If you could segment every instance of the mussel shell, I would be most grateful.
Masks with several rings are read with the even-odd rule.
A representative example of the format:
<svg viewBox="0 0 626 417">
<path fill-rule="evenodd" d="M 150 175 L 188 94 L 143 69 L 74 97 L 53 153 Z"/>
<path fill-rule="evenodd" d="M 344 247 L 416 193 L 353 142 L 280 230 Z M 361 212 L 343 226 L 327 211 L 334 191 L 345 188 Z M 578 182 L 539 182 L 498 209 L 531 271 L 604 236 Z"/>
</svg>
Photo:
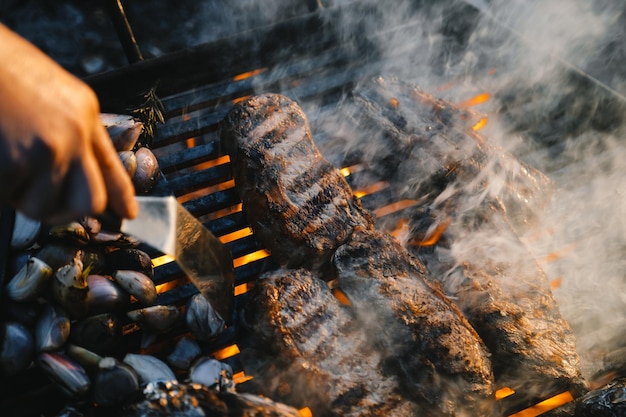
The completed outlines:
<svg viewBox="0 0 626 417">
<path fill-rule="evenodd" d="M 122 334 L 122 326 L 118 317 L 115 313 L 105 313 L 85 318 L 73 324 L 70 333 L 70 342 L 100 355 L 105 355 L 112 351 L 119 342 Z"/>
<path fill-rule="evenodd" d="M 7 284 L 6 288 L 7 296 L 14 301 L 24 301 L 33 300 L 39 296 L 48 285 L 53 274 L 53 269 L 47 264 L 41 260 L 35 257 L 31 257 L 21 269 L 11 279 Z"/>
<path fill-rule="evenodd" d="M 157 159 L 150 149 L 141 146 L 135 153 L 137 161 L 137 168 L 135 174 L 132 178 L 132 181 L 138 194 L 147 194 L 155 185 L 158 180 L 160 173 Z"/>
<path fill-rule="evenodd" d="M 141 327 L 154 332 L 164 332 L 173 328 L 179 321 L 181 317 L 181 312 L 176 306 L 156 305 L 130 311 L 127 314 L 130 319 Z"/>
<path fill-rule="evenodd" d="M 173 351 L 168 355 L 167 360 L 169 364 L 176 368 L 185 370 L 189 369 L 191 364 L 201 353 L 201 349 L 198 343 L 193 339 L 189 337 L 182 337 L 175 346 Z"/>
<path fill-rule="evenodd" d="M 116 150 L 119 152 L 132 150 L 136 143 L 143 129 L 143 123 L 137 120 L 133 117 L 129 115 L 124 115 L 108 113 L 100 113 L 100 121 L 106 128 Z"/>
<path fill-rule="evenodd" d="M 176 380 L 176 377 L 167 364 L 154 356 L 129 353 L 124 356 L 123 362 L 132 367 L 139 377 L 139 381 L 142 386 L 152 382 L 165 381 L 171 381 Z"/>
<path fill-rule="evenodd" d="M 151 258 L 149 254 L 144 251 L 137 248 L 122 248 L 120 249 L 111 251 L 106 254 L 105 259 L 107 266 L 111 269 L 111 273 L 115 270 L 132 270 L 141 272 L 151 278 L 153 278 L 154 274 Z"/>
<path fill-rule="evenodd" d="M 50 238 L 77 245 L 84 246 L 88 244 L 91 238 L 90 235 L 84 226 L 79 221 L 76 221 L 65 224 L 57 225 L 51 227 L 48 233 Z"/>
<path fill-rule="evenodd" d="M 154 305 L 157 300 L 157 293 L 155 285 L 151 278 L 141 272 L 130 270 L 118 270 L 113 275 L 113 279 L 126 291 L 137 299 L 141 304 L 149 306 Z"/>
<path fill-rule="evenodd" d="M 99 314 L 107 312 L 111 312 L 120 311 L 126 308 L 130 305 L 130 295 L 118 284 L 107 276 L 97 275 L 88 275 L 87 280 L 89 289 L 88 306 L 88 314 Z"/>
<path fill-rule="evenodd" d="M 83 317 L 87 314 L 89 290 L 86 278 L 83 274 L 83 262 L 75 258 L 71 263 L 61 267 L 57 270 L 52 280 L 52 284 L 51 288 L 53 297 L 58 304 L 62 306 L 71 318 L 79 318 Z"/>
<path fill-rule="evenodd" d="M 112 357 L 105 357 L 99 363 L 98 370 L 94 379 L 93 400 L 101 406 L 113 406 L 121 404 L 134 395 L 140 388 L 139 379 L 132 367 L 119 361 Z"/>
<path fill-rule="evenodd" d="M 99 361 L 103 359 L 102 356 L 83 347 L 72 344 L 67 344 L 65 347 L 65 352 L 70 358 L 74 360 L 78 363 L 88 372 L 95 372 L 98 368 Z"/>
<path fill-rule="evenodd" d="M 101 228 L 102 228 L 102 224 L 101 220 L 95 217 L 89 216 L 85 216 L 78 221 L 84 228 L 90 236 L 92 236 L 100 232 Z"/>
<path fill-rule="evenodd" d="M 36 324 L 34 332 L 37 350 L 47 352 L 59 350 L 67 341 L 70 333 L 70 320 L 66 313 L 60 308 L 51 304 L 47 304 L 44 306 L 40 317 Z"/>
<path fill-rule="evenodd" d="M 18 211 L 15 214 L 13 229 L 11 237 L 11 248 L 15 250 L 23 250 L 29 248 L 36 243 L 40 235 L 42 229 L 42 225 L 40 221 L 31 219 Z"/>
<path fill-rule="evenodd" d="M 232 382 L 232 369 L 228 364 L 209 357 L 201 357 L 191 367 L 189 371 L 189 379 L 191 382 L 198 383 L 210 388 L 231 388 L 234 386 Z"/>
<path fill-rule="evenodd" d="M 36 254 L 35 256 L 50 266 L 55 271 L 65 265 L 70 264 L 73 260 L 77 259 L 82 262 L 84 258 L 84 253 L 83 249 L 79 248 L 74 245 L 70 245 L 56 242 L 54 243 L 50 242 L 45 244 Z"/>
<path fill-rule="evenodd" d="M 0 324 L 0 374 L 8 376 L 15 375 L 27 368 L 34 358 L 34 339 L 30 331 L 19 322 L 4 322 Z"/>
<path fill-rule="evenodd" d="M 68 357 L 60 353 L 50 353 L 44 352 L 39 355 L 38 359 L 38 363 L 40 367 L 57 386 L 67 395 L 72 398 L 77 398 L 82 397 L 89 392 L 91 385 L 91 381 L 84 368 L 79 364 Z"/>
<path fill-rule="evenodd" d="M 118 152 L 118 155 L 122 163 L 128 174 L 131 178 L 135 175 L 137 167 L 137 159 L 135 154 L 132 150 L 126 151 Z"/>
<path fill-rule="evenodd" d="M 201 293 L 197 293 L 188 300 L 185 317 L 187 326 L 190 331 L 198 340 L 203 341 L 209 340 L 223 331 L 225 325 L 224 321 L 206 298 Z"/>
</svg>

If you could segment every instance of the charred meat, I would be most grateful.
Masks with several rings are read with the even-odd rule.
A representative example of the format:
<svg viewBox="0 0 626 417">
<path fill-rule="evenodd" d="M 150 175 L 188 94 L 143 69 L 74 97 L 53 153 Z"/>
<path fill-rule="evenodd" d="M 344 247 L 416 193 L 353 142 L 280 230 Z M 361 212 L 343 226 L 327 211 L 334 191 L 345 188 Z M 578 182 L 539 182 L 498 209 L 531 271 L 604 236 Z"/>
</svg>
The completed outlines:
<svg viewBox="0 0 626 417">
<path fill-rule="evenodd" d="M 516 233 L 532 220 L 534 211 L 546 205 L 552 189 L 547 177 L 488 142 L 471 128 L 471 114 L 424 92 L 415 86 L 393 79 L 378 77 L 356 91 L 354 97 L 353 120 L 357 121 L 359 130 L 367 126 L 370 140 L 387 143 L 396 159 L 394 164 L 374 156 L 369 161 L 381 176 L 403 192 L 403 197 L 415 199 L 418 203 L 410 209 L 407 247 L 425 263 L 431 273 L 444 284 L 445 291 L 454 300 L 490 349 L 497 384 L 512 386 L 529 396 L 554 389 L 585 390 L 572 329 L 562 317 L 545 275 Z M 427 242 L 437 229 L 441 235 L 436 242 Z"/>
<path fill-rule="evenodd" d="M 337 300 L 326 283 L 305 269 L 279 269 L 260 278 L 251 292 L 243 327 L 253 335 L 254 345 L 253 365 L 264 369 L 255 372 L 255 382 L 261 394 L 298 407 L 308 406 L 316 416 L 407 416 L 419 415 L 416 405 L 404 399 L 399 393 L 397 378 L 392 375 L 385 375 L 380 353 L 375 350 L 366 332 L 354 319 L 349 309 Z"/>
<path fill-rule="evenodd" d="M 334 250 L 349 239 L 352 229 L 357 225 L 373 223 L 370 217 L 353 195 L 350 188 L 340 172 L 324 158 L 315 146 L 306 116 L 296 103 L 283 96 L 275 94 L 266 94 L 252 97 L 239 104 L 226 116 L 221 128 L 221 143 L 231 156 L 235 181 L 249 220 L 257 237 L 262 241 L 279 262 L 284 262 L 289 266 L 309 265 L 318 266 L 326 262 Z"/>
<path fill-rule="evenodd" d="M 428 278 L 422 265 L 411 257 L 392 237 L 374 231 L 371 218 L 354 198 L 351 189 L 338 170 L 321 155 L 313 142 L 306 117 L 296 103 L 282 96 L 268 94 L 251 98 L 237 105 L 226 118 L 221 141 L 229 150 L 234 167 L 235 178 L 253 229 L 262 243 L 268 247 L 279 262 L 285 265 L 308 267 L 322 265 L 334 255 L 333 267 L 341 285 L 355 306 L 357 321 L 373 333 L 373 343 L 382 354 L 385 370 L 400 375 L 406 396 L 422 406 L 426 415 L 458 415 L 466 411 L 487 415 L 493 391 L 493 376 L 487 352 L 481 340 L 456 307 L 446 299 L 438 284 Z"/>
</svg>

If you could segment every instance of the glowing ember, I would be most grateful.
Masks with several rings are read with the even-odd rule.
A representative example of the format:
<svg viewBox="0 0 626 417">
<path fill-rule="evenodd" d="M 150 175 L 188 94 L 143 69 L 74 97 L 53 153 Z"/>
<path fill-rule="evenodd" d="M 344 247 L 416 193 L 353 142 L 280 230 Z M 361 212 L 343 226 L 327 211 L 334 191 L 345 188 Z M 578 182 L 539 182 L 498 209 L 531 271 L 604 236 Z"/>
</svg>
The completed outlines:
<svg viewBox="0 0 626 417">
<path fill-rule="evenodd" d="M 242 371 L 234 374 L 233 375 L 232 379 L 235 384 L 240 384 L 249 381 L 253 379 L 253 376 L 247 375 Z"/>
<path fill-rule="evenodd" d="M 311 411 L 308 407 L 304 407 L 306 408 L 299 409 L 298 412 L 302 417 L 313 417 L 313 415 Z"/>
<path fill-rule="evenodd" d="M 173 281 L 170 281 L 156 286 L 156 288 L 157 294 L 161 294 L 166 292 L 182 284 L 176 280 Z"/>
<path fill-rule="evenodd" d="M 516 392 L 510 388 L 506 387 L 502 387 L 504 388 L 498 389 L 495 393 L 495 398 L 496 400 L 500 400 L 514 394 Z"/>
<path fill-rule="evenodd" d="M 420 241 L 412 241 L 411 244 L 417 246 L 430 246 L 434 245 L 438 242 L 440 238 L 443 233 L 451 223 L 451 218 L 447 218 L 437 223 L 436 222 L 434 230 L 430 231 L 424 239 Z"/>
<path fill-rule="evenodd" d="M 197 166 L 194 166 L 194 170 L 200 171 L 230 162 L 230 157 L 229 155 L 225 155 L 211 160 L 195 165 Z"/>
<path fill-rule="evenodd" d="M 361 172 L 364 168 L 364 166 L 360 164 L 356 164 L 351 166 L 350 166 L 340 169 L 340 173 L 345 177 L 346 177 L 354 173 Z"/>
<path fill-rule="evenodd" d="M 563 392 L 545 400 L 533 406 L 511 415 L 508 417 L 533 417 L 538 416 L 556 408 L 560 406 L 568 403 L 574 400 L 573 396 L 568 392 Z"/>
<path fill-rule="evenodd" d="M 240 351 L 237 345 L 235 344 L 234 344 L 218 350 L 213 353 L 214 358 L 218 360 L 223 360 L 238 354 L 240 353 Z"/>
<path fill-rule="evenodd" d="M 377 217 L 382 217 L 396 212 L 412 206 L 418 203 L 416 200 L 404 199 L 406 200 L 401 200 L 374 210 L 373 214 Z"/>
<path fill-rule="evenodd" d="M 487 118 L 481 118 L 477 123 L 472 126 L 472 130 L 477 131 L 481 129 L 486 126 L 487 122 Z"/>
<path fill-rule="evenodd" d="M 236 231 L 219 237 L 220 242 L 224 244 L 252 235 L 252 230 L 249 226 L 244 228 Z"/>
<path fill-rule="evenodd" d="M 152 259 L 151 262 L 153 268 L 175 261 L 175 258 L 169 255 L 163 255 Z"/>
<path fill-rule="evenodd" d="M 399 107 L 399 102 L 397 98 L 392 98 L 388 101 L 388 105 L 393 108 L 396 109 Z"/>
<path fill-rule="evenodd" d="M 560 288 L 560 287 L 562 283 L 562 277 L 557 277 L 549 283 L 551 289 L 554 290 Z"/>
<path fill-rule="evenodd" d="M 270 256 L 269 252 L 264 249 L 259 250 L 240 257 L 233 260 L 233 267 L 236 268 L 266 257 Z"/>
<path fill-rule="evenodd" d="M 233 77 L 233 81 L 240 81 L 260 74 L 268 70 L 266 69 L 268 68 L 260 68 L 252 71 L 247 72 L 240 74 L 239 74 Z"/>
<path fill-rule="evenodd" d="M 338 288 L 335 288 L 331 290 L 336 299 L 342 304 L 348 306 L 352 305 L 351 304 L 349 300 L 345 294 L 342 290 Z"/>
<path fill-rule="evenodd" d="M 358 190 L 356 190 L 352 193 L 354 194 L 356 198 L 361 198 L 365 196 L 382 190 L 388 187 L 389 183 L 384 181 L 380 181 L 372 184 L 368 186 Z"/>
<path fill-rule="evenodd" d="M 491 95 L 490 94 L 485 92 L 478 95 L 467 100 L 457 104 L 458 108 L 466 108 L 470 107 L 487 102 L 491 97 Z"/>
<path fill-rule="evenodd" d="M 252 282 L 246 282 L 248 283 L 241 284 L 234 287 L 234 296 L 238 296 L 245 293 L 249 291 L 254 287 L 254 283 Z"/>
</svg>

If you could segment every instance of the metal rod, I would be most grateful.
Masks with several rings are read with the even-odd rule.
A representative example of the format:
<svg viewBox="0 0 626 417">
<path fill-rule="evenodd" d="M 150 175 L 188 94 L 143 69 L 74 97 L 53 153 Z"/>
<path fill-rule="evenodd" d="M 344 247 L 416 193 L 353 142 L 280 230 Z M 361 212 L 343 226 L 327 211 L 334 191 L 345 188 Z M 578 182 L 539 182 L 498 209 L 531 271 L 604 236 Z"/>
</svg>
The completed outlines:
<svg viewBox="0 0 626 417">
<path fill-rule="evenodd" d="M 122 45 L 125 54 L 130 64 L 132 64 L 143 60 L 143 57 L 123 7 L 121 0 L 105 0 L 107 10 L 114 26 L 119 39 Z"/>
</svg>

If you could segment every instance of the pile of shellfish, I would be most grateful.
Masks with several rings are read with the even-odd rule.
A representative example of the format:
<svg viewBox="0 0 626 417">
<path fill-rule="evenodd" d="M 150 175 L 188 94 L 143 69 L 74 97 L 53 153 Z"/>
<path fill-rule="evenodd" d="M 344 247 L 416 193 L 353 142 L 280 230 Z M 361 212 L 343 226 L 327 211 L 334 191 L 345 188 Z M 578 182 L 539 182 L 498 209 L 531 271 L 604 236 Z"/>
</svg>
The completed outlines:
<svg viewBox="0 0 626 417">
<path fill-rule="evenodd" d="M 68 399 L 68 403 L 80 402 L 105 407 L 121 406 L 147 387 L 154 391 L 156 384 L 166 384 L 191 383 L 225 392 L 234 392 L 231 368 L 226 364 L 203 354 L 200 343 L 216 336 L 226 328 L 224 322 L 200 293 L 192 296 L 184 307 L 159 304 L 151 257 L 135 239 L 118 231 L 107 231 L 98 218 L 86 217 L 67 224 L 46 226 L 17 214 L 12 242 L 11 266 L 1 295 L 2 317 L 0 325 L 0 377 L 6 380 L 32 367 L 39 367 Z M 102 119 L 135 185 L 137 194 L 149 193 L 159 176 L 157 160 L 148 148 L 135 146 L 143 125 L 131 117 L 120 115 L 103 115 Z M 166 332 L 177 326 L 187 326 L 188 331 L 167 355 L 160 358 L 152 355 L 120 351 L 120 339 L 127 326 L 135 326 L 142 330 L 141 349 L 149 346 L 155 335 Z"/>
</svg>

